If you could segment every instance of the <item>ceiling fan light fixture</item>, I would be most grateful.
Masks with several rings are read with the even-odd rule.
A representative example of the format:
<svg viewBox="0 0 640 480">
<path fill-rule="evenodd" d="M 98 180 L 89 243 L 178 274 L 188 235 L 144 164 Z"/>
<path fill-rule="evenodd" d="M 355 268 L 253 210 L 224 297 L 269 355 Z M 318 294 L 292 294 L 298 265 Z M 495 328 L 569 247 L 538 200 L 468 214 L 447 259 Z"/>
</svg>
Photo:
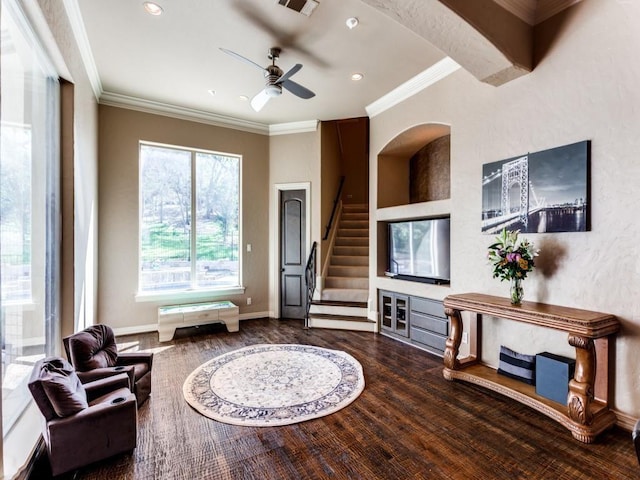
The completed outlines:
<svg viewBox="0 0 640 480">
<path fill-rule="evenodd" d="M 268 97 L 275 97 L 280 96 L 282 92 L 282 88 L 278 85 L 266 85 L 265 87 L 265 91 Z"/>
</svg>

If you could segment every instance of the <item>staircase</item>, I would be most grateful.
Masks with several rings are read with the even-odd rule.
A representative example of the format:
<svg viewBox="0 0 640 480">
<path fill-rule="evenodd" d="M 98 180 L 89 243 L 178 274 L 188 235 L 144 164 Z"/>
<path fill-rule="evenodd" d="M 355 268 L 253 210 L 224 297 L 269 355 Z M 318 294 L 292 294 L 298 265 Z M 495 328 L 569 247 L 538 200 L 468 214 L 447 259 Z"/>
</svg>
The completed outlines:
<svg viewBox="0 0 640 480">
<path fill-rule="evenodd" d="M 342 209 L 334 244 L 329 260 L 328 273 L 325 279 L 320 299 L 312 301 L 310 309 L 309 326 L 313 328 L 327 328 L 376 332 L 376 323 L 367 318 L 367 313 L 369 262 L 369 219 L 368 204 L 345 204 Z"/>
</svg>

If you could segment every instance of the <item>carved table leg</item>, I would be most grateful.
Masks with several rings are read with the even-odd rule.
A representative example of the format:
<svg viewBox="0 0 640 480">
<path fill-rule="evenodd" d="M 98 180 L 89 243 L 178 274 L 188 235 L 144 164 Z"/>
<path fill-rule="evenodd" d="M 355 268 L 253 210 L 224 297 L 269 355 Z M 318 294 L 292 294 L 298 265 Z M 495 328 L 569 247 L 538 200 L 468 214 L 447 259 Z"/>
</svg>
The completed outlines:
<svg viewBox="0 0 640 480">
<path fill-rule="evenodd" d="M 590 406 L 594 396 L 594 388 L 596 360 L 594 344 L 592 340 L 581 336 L 570 334 L 568 338 L 568 343 L 576 348 L 576 361 L 574 377 L 569 383 L 569 391 L 567 404 L 569 417 L 575 422 L 586 426 L 591 425 L 593 418 Z"/>
<path fill-rule="evenodd" d="M 450 380 L 454 379 L 449 375 L 449 370 L 457 370 L 460 366 L 458 359 L 459 348 L 461 343 L 463 327 L 462 323 L 461 314 L 459 310 L 449 308 L 445 308 L 445 313 L 450 319 L 450 334 L 446 341 L 446 345 L 444 355 L 444 366 L 443 375 L 445 379 Z"/>
</svg>

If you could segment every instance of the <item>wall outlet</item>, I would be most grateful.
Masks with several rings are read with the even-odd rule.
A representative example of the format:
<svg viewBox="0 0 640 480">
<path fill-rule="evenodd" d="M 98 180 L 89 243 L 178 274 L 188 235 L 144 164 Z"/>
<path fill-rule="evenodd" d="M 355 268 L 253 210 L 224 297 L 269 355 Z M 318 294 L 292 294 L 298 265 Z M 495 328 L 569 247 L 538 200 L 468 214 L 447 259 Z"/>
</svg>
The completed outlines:
<svg viewBox="0 0 640 480">
<path fill-rule="evenodd" d="M 467 344 L 468 342 L 468 332 L 463 332 L 462 335 L 462 342 L 463 344 Z"/>
<path fill-rule="evenodd" d="M 252 304 L 252 300 L 251 297 L 247 297 L 246 302 L 247 305 L 251 305 Z"/>
<path fill-rule="evenodd" d="M 252 245 L 248 243 L 246 246 L 246 250 L 247 252 L 251 252 L 252 250 Z"/>
</svg>

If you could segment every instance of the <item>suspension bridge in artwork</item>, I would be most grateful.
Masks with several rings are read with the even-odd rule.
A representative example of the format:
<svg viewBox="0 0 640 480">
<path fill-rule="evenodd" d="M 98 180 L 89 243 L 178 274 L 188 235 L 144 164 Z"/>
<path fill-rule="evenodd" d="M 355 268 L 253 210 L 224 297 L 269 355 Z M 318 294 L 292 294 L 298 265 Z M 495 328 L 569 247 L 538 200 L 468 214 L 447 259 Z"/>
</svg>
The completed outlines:
<svg viewBox="0 0 640 480">
<path fill-rule="evenodd" d="M 483 178 L 483 188 L 493 182 L 501 182 L 500 195 L 500 209 L 483 209 L 482 230 L 491 233 L 499 231 L 503 228 L 510 228 L 515 224 L 519 223 L 527 227 L 530 213 L 534 213 L 544 207 L 544 198 L 540 201 L 535 195 L 535 191 L 529 179 L 528 156 L 524 156 L 505 163 L 498 169 Z M 512 189 L 517 187 L 520 192 L 516 199 L 512 194 Z M 530 206 L 530 193 L 534 200 L 534 205 Z"/>
<path fill-rule="evenodd" d="M 549 230 L 548 220 L 562 217 L 566 219 L 575 218 L 577 222 L 581 221 L 586 206 L 583 199 L 577 199 L 572 203 L 564 203 L 560 205 L 549 205 L 544 196 L 538 197 L 534 185 L 529 176 L 529 157 L 526 155 L 502 164 L 499 168 L 483 177 L 483 192 L 492 192 L 492 198 L 482 199 L 488 203 L 483 206 L 482 219 L 482 231 L 489 233 L 496 233 L 504 228 L 511 229 L 520 229 L 531 232 L 544 232 Z M 485 188 L 493 184 L 494 188 Z"/>
</svg>

